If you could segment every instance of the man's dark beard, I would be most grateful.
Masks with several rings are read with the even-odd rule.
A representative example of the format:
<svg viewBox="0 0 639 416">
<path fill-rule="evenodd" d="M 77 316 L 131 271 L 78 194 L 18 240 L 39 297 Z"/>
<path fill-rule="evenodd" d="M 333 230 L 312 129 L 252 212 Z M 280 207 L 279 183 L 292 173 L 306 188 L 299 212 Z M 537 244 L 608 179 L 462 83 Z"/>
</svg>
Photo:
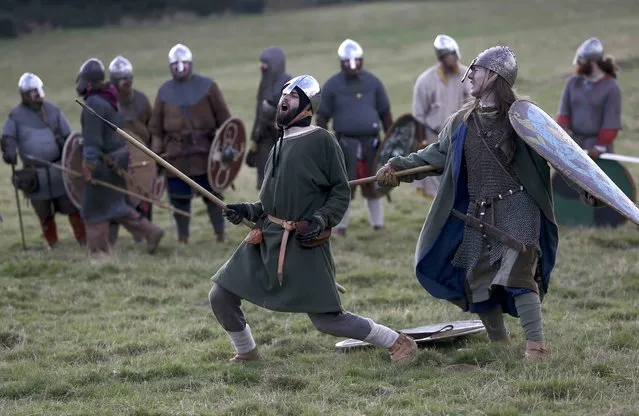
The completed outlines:
<svg viewBox="0 0 639 416">
<path fill-rule="evenodd" d="M 280 126 L 286 126 L 292 122 L 295 117 L 296 117 L 297 113 L 294 109 L 289 109 L 286 113 L 282 113 L 278 108 L 278 111 L 276 117 L 277 124 Z"/>
<path fill-rule="evenodd" d="M 588 77 L 588 76 L 592 75 L 593 70 L 591 65 L 589 64 L 591 63 L 588 63 L 584 65 L 578 63 L 577 72 L 578 74 L 584 76 Z"/>
</svg>

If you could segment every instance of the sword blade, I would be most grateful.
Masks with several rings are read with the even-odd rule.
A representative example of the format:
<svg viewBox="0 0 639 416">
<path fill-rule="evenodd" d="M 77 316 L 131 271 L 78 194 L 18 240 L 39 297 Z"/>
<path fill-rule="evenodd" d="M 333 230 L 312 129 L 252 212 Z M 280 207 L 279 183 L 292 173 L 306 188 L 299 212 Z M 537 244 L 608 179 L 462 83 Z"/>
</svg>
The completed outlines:
<svg viewBox="0 0 639 416">
<path fill-rule="evenodd" d="M 631 163 L 635 163 L 639 164 L 639 157 L 635 157 L 617 154 L 609 153 L 603 153 L 599 155 L 599 159 L 611 160 L 615 161 Z"/>
<path fill-rule="evenodd" d="M 507 246 L 516 250 L 522 253 L 526 251 L 526 245 L 515 238 L 493 226 L 478 219 L 479 218 L 464 214 L 454 209 L 452 209 L 452 215 L 471 227 L 481 231 L 487 235 L 499 241 Z"/>
</svg>

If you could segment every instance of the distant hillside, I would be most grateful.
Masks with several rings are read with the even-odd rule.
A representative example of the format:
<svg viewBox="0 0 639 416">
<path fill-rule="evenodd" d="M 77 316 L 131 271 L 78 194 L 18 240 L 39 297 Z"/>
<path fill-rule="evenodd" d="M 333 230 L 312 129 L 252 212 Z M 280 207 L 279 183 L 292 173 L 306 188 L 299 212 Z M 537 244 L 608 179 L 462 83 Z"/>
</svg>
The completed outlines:
<svg viewBox="0 0 639 416">
<path fill-rule="evenodd" d="M 0 5 L 0 38 L 11 38 L 36 30 L 59 28 L 96 27 L 107 25 L 118 25 L 124 20 L 137 20 L 141 21 L 174 19 L 179 15 L 207 16 L 212 14 L 231 13 L 261 13 L 267 10 L 276 10 L 311 7 L 341 3 L 351 3 L 362 2 L 362 0 L 139 0 L 135 1 L 111 0 L 107 2 L 95 0 L 85 0 L 81 2 L 74 0 L 59 0 L 52 4 L 39 0 L 4 0 Z"/>
</svg>

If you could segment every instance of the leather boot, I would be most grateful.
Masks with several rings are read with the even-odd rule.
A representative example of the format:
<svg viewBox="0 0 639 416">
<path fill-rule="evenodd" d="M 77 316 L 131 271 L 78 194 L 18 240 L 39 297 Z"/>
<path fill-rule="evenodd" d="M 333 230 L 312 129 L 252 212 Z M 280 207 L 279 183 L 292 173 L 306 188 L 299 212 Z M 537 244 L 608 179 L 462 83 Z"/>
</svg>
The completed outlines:
<svg viewBox="0 0 639 416">
<path fill-rule="evenodd" d="M 143 235 L 147 242 L 147 252 L 152 255 L 156 250 L 160 241 L 164 235 L 164 230 L 150 222 L 145 218 L 138 214 L 138 216 L 129 216 L 121 218 L 118 220 L 130 233 L 134 235 L 138 234 Z"/>
<path fill-rule="evenodd" d="M 391 356 L 391 362 L 395 363 L 398 362 L 402 362 L 410 359 L 418 348 L 416 342 L 411 338 L 404 334 L 400 334 L 398 338 L 395 342 L 389 349 Z"/>
<path fill-rule="evenodd" d="M 509 345 L 511 344 L 511 339 L 509 335 L 506 335 L 506 337 L 496 340 L 491 340 L 492 343 L 495 343 Z"/>
<path fill-rule="evenodd" d="M 69 221 L 75 238 L 78 243 L 83 246 L 86 245 L 86 233 L 85 224 L 81 217 L 80 212 L 74 212 L 68 216 Z"/>
<path fill-rule="evenodd" d="M 47 243 L 50 248 L 55 248 L 58 244 L 57 225 L 54 217 L 49 217 L 41 221 L 41 228 L 43 232 L 43 236 Z"/>
<path fill-rule="evenodd" d="M 544 341 L 535 341 L 527 340 L 526 344 L 525 359 L 538 359 L 547 357 L 550 354 L 545 345 Z"/>
<path fill-rule="evenodd" d="M 253 361 L 258 360 L 261 358 L 258 351 L 257 347 L 254 348 L 254 349 L 248 352 L 244 353 L 238 353 L 232 358 L 229 361 L 233 363 L 243 363 L 249 361 Z"/>
</svg>

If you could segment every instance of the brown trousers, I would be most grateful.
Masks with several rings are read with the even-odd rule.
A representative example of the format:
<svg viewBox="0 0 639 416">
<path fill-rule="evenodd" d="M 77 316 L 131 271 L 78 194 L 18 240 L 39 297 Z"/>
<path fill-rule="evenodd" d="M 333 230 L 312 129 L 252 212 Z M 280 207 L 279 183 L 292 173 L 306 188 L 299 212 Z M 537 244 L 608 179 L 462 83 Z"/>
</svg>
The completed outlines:
<svg viewBox="0 0 639 416">
<path fill-rule="evenodd" d="M 158 231 L 159 227 L 153 224 L 134 209 L 130 209 L 129 214 L 115 219 L 116 222 L 121 225 L 135 237 L 142 239 L 150 236 Z M 97 224 L 86 224 L 86 234 L 87 246 L 90 253 L 106 252 L 110 252 L 111 248 L 109 241 L 109 221 L 105 221 Z"/>
</svg>

